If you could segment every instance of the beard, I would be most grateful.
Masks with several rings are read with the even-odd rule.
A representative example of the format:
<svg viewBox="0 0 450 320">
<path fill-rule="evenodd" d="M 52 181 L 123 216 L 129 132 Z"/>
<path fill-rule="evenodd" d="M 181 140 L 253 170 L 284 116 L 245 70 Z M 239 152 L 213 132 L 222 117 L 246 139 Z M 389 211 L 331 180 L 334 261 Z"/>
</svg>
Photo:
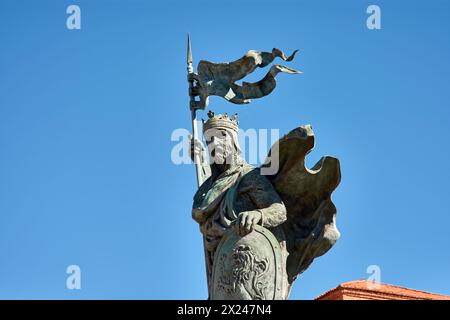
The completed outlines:
<svg viewBox="0 0 450 320">
<path fill-rule="evenodd" d="M 231 146 L 228 145 L 224 147 L 220 146 L 215 147 L 211 152 L 211 162 L 214 164 L 223 165 L 228 164 L 232 164 L 233 162 L 234 156 L 233 158 L 234 152 L 235 152 Z"/>
</svg>

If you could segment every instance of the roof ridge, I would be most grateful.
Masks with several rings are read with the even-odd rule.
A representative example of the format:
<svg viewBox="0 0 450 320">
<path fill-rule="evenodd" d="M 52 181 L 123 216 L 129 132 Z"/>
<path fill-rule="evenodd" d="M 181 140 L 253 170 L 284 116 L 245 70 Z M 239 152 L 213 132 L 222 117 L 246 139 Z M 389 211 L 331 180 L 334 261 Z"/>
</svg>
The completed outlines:
<svg viewBox="0 0 450 320">
<path fill-rule="evenodd" d="M 328 295 L 333 292 L 341 290 L 347 292 L 352 290 L 362 292 L 383 294 L 384 295 L 392 295 L 402 297 L 414 297 L 414 293 L 417 293 L 417 298 L 423 298 L 427 297 L 430 298 L 434 297 L 438 298 L 439 297 L 446 298 L 450 300 L 450 296 L 442 294 L 437 293 L 433 293 L 421 290 L 407 288 L 407 287 L 398 286 L 390 284 L 383 283 L 379 282 L 380 288 L 375 288 L 371 289 L 367 287 L 360 287 L 365 283 L 376 283 L 365 279 L 360 279 L 358 280 L 353 280 L 344 282 L 320 295 L 315 298 L 316 300 Z"/>
</svg>

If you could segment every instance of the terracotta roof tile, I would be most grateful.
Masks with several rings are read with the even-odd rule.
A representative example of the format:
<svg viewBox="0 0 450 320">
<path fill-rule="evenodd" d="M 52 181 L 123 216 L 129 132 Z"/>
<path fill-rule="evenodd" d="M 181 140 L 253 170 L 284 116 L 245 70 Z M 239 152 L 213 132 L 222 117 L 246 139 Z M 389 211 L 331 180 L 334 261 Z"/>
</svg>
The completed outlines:
<svg viewBox="0 0 450 320">
<path fill-rule="evenodd" d="M 357 280 L 343 283 L 336 287 L 317 297 L 315 300 L 450 300 L 450 296 L 438 294 L 412 289 L 386 284 L 381 283 L 379 284 L 365 280 Z"/>
</svg>

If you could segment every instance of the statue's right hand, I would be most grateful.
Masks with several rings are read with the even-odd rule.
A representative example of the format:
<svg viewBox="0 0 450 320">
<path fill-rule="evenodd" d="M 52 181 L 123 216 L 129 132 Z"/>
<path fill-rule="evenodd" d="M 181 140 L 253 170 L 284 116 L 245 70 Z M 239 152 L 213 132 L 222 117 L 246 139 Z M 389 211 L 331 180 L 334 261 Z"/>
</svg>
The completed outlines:
<svg viewBox="0 0 450 320">
<path fill-rule="evenodd" d="M 197 155 L 201 157 L 203 150 L 203 146 L 201 142 L 198 139 L 194 139 L 191 135 L 189 136 L 190 142 L 190 150 L 189 154 L 192 161 L 194 162 L 195 156 L 196 155 Z"/>
<path fill-rule="evenodd" d="M 255 227 L 262 218 L 262 214 L 261 211 L 255 210 L 251 211 L 248 211 L 242 212 L 239 214 L 237 219 L 235 223 L 239 236 L 243 237 L 253 231 Z"/>
<path fill-rule="evenodd" d="M 199 76 L 195 73 L 191 72 L 193 73 L 188 73 L 187 77 L 188 79 L 188 81 L 199 81 Z"/>
</svg>

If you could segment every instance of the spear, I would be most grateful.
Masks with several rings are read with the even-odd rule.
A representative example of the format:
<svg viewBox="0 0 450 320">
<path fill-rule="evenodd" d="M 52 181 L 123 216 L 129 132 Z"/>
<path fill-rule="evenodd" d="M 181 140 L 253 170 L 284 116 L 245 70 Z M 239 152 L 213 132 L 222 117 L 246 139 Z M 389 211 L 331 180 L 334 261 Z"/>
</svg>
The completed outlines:
<svg viewBox="0 0 450 320">
<path fill-rule="evenodd" d="M 188 77 L 189 87 L 190 105 L 191 117 L 192 129 L 194 140 L 194 146 L 196 141 L 200 141 L 198 135 L 198 130 L 196 116 L 197 106 L 194 94 L 191 92 L 194 87 L 194 79 Z M 194 160 L 196 172 L 197 182 L 199 188 L 203 182 L 203 178 L 201 172 L 202 168 L 201 167 L 200 155 L 194 152 Z M 188 32 L 187 47 L 187 70 L 188 76 L 194 73 L 192 62 L 192 54 L 190 40 L 190 36 Z"/>
<path fill-rule="evenodd" d="M 198 107 L 198 103 L 195 99 L 195 96 L 192 91 L 194 87 L 194 79 L 188 76 L 194 73 L 192 62 L 192 55 L 189 32 L 188 34 L 187 45 L 187 68 L 189 87 L 190 104 L 191 117 L 192 129 L 194 141 L 194 147 L 196 142 L 196 141 L 200 141 L 198 134 L 198 130 L 196 116 L 196 112 L 199 108 Z M 198 187 L 202 186 L 203 180 L 203 176 L 201 172 L 202 168 L 201 167 L 200 155 L 194 152 L 194 162 L 196 171 L 197 183 Z M 205 236 L 203 236 L 204 254 L 205 260 L 205 264 L 207 276 L 208 294 L 209 299 L 210 287 L 209 279 L 210 269 L 210 265 L 208 262 L 208 253 L 206 247 L 206 241 Z"/>
</svg>

